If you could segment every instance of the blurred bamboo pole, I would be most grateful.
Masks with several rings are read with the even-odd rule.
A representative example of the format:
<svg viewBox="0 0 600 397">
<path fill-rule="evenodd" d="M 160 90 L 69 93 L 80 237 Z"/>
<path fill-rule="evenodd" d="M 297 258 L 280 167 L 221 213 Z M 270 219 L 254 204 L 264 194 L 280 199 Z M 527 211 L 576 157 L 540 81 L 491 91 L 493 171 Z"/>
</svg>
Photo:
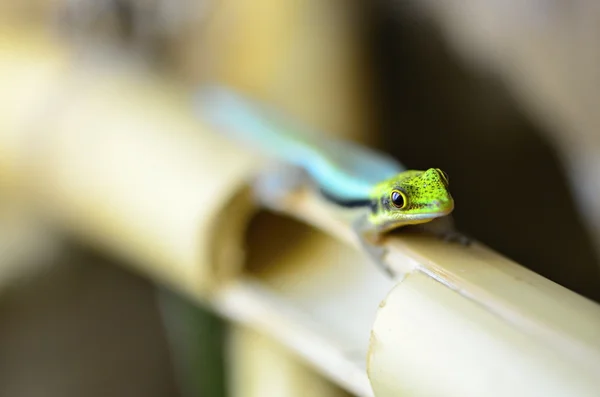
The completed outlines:
<svg viewBox="0 0 600 397">
<path fill-rule="evenodd" d="M 372 114 L 369 81 L 368 61 L 361 45 L 361 19 L 364 9 L 353 4 L 319 0 L 299 1 L 262 0 L 258 1 L 224 1 L 215 3 L 204 26 L 194 32 L 193 39 L 196 47 L 201 43 L 202 52 L 194 52 L 199 59 L 195 64 L 201 72 L 197 78 L 222 81 L 272 102 L 292 115 L 326 133 L 372 144 L 377 143 L 377 134 L 373 134 L 375 120 Z M 191 63 L 192 52 L 186 50 L 185 63 Z"/>
<path fill-rule="evenodd" d="M 217 229 L 233 238 L 236 226 L 244 223 L 242 214 L 250 210 L 244 200 L 221 215 L 213 206 L 225 204 L 233 186 L 243 184 L 245 177 L 259 164 L 253 156 L 239 150 L 203 129 L 189 111 L 189 104 L 175 86 L 138 71 L 114 65 L 96 68 L 90 65 L 79 67 L 64 55 L 59 45 L 41 37 L 30 37 L 27 32 L 4 30 L 0 35 L 5 44 L 0 55 L 1 82 L 7 96 L 2 99 L 3 117 L 0 122 L 1 174 L 3 186 L 19 185 L 31 201 L 48 211 L 48 215 L 75 228 L 101 246 L 110 246 L 132 262 L 151 266 L 151 273 L 160 280 L 171 282 L 189 293 L 196 294 L 212 285 L 213 270 L 197 263 L 213 263 L 215 257 L 225 256 L 227 264 L 216 268 L 220 272 L 229 270 L 240 250 L 226 246 L 219 252 L 211 239 L 218 239 Z M 230 213 L 232 220 L 221 223 Z M 118 202 L 132 206 L 122 208 Z M 98 192 L 105 189 L 109 196 Z M 27 48 L 30 39 L 35 44 Z M 168 214 L 161 210 L 170 207 Z M 199 237 L 211 236 L 207 241 Z M 163 225 L 155 229 L 152 224 Z"/>
<path fill-rule="evenodd" d="M 229 360 L 230 372 L 234 377 L 232 381 L 231 397 L 258 397 L 267 396 L 290 397 L 318 396 L 327 397 L 339 397 L 350 396 L 345 391 L 328 382 L 315 371 L 305 365 L 272 339 L 245 327 L 233 326 L 229 335 Z"/>
<path fill-rule="evenodd" d="M 385 295 L 378 271 L 365 264 L 336 271 L 352 262 L 339 259 L 341 251 L 358 259 L 349 246 L 357 245 L 348 226 L 338 220 L 313 195 L 302 192 L 289 196 L 282 211 L 343 241 L 345 249 L 326 245 L 318 252 L 300 244 L 301 240 L 290 240 L 300 253 L 291 267 L 291 257 L 282 256 L 268 268 L 287 271 L 274 277 L 243 275 L 242 231 L 253 208 L 245 189 L 248 176 L 262 164 L 256 158 L 219 139 L 186 111 L 185 90 L 134 70 L 96 69 L 56 55 L 63 52 L 60 47 L 35 38 L 36 46 L 22 47 L 26 32 L 1 32 L 0 60 L 2 107 L 13 111 L 0 114 L 0 173 L 3 183 L 20 194 L 57 225 L 133 263 L 140 272 L 207 303 L 229 319 L 247 325 L 284 344 L 332 380 L 347 379 L 339 383 L 358 395 L 371 395 L 363 388 L 361 367 L 349 355 L 347 348 L 367 348 L 367 339 L 350 339 L 352 346 L 339 345 L 353 329 L 371 326 L 356 314 L 357 300 L 370 302 Z M 512 395 L 594 395 L 600 387 L 600 307 L 477 244 L 468 249 L 417 236 L 389 237 L 390 259 L 396 270 L 407 274 L 381 303 L 373 329 L 368 359 L 370 380 L 377 397 L 402 394 L 459 396 L 505 395 L 508 389 Z M 294 279 L 281 290 L 274 287 L 281 276 Z M 296 263 L 310 263 L 310 271 L 301 271 L 302 278 L 293 278 L 301 268 Z M 346 326 L 328 328 L 329 320 Z M 267 252 L 275 249 L 265 243 Z M 15 58 L 15 51 L 26 55 Z"/>
</svg>

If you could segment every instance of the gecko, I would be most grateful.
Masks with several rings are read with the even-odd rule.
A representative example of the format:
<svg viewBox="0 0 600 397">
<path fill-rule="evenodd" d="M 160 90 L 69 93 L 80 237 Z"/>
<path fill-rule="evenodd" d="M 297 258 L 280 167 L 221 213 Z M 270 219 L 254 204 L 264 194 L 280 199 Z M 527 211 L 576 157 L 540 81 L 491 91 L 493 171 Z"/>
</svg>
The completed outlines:
<svg viewBox="0 0 600 397">
<path fill-rule="evenodd" d="M 292 189 L 310 184 L 316 187 L 321 197 L 330 205 L 352 218 L 351 224 L 362 248 L 377 265 L 389 276 L 393 277 L 393 272 L 383 259 L 388 251 L 380 244 L 385 234 L 400 227 L 417 225 L 447 241 L 470 245 L 471 239 L 454 229 L 451 214 L 456 204 L 449 190 L 449 175 L 437 167 L 424 170 L 411 170 L 387 154 L 353 142 L 333 139 L 302 124 L 263 102 L 222 85 L 206 85 L 197 90 L 194 97 L 194 109 L 202 119 L 219 132 L 241 144 L 255 149 L 277 160 L 278 165 L 266 173 L 267 177 L 257 183 L 258 198 L 267 206 L 276 207 L 279 197 Z"/>
</svg>

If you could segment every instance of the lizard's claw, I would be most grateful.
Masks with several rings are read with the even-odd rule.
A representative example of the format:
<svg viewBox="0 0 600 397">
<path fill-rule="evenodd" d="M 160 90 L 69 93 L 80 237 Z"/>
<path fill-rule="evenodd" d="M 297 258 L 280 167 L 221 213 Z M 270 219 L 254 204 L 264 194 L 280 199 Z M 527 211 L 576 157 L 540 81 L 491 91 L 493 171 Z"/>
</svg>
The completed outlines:
<svg viewBox="0 0 600 397">
<path fill-rule="evenodd" d="M 447 243 L 457 243 L 463 246 L 470 246 L 474 242 L 472 238 L 456 230 L 454 226 L 454 222 L 451 216 L 444 216 L 446 217 L 439 218 L 432 221 L 418 226 L 421 226 L 421 230 L 431 233 Z"/>
<path fill-rule="evenodd" d="M 472 238 L 462 233 L 455 230 L 450 230 L 452 231 L 447 231 L 439 234 L 439 237 L 444 241 L 451 243 L 457 243 L 464 246 L 470 246 L 474 240 Z"/>
</svg>

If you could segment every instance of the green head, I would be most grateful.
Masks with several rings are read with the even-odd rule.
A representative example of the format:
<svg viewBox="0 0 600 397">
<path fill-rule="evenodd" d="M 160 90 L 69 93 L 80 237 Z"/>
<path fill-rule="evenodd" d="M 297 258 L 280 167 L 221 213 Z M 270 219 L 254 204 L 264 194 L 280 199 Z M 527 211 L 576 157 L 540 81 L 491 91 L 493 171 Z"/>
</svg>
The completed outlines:
<svg viewBox="0 0 600 397">
<path fill-rule="evenodd" d="M 370 222 L 382 231 L 393 229 L 400 226 L 424 223 L 451 213 L 454 207 L 454 201 L 448 189 L 449 181 L 447 174 L 436 168 L 431 168 L 425 171 L 410 170 L 400 173 L 395 177 L 377 184 L 373 190 L 370 198 L 371 204 Z"/>
</svg>

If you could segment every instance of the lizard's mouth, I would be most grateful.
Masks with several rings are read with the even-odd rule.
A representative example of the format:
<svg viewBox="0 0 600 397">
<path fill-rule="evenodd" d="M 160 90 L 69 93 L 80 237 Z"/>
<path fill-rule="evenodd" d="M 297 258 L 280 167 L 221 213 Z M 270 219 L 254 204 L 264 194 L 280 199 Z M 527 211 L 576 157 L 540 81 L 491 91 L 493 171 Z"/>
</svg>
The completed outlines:
<svg viewBox="0 0 600 397">
<path fill-rule="evenodd" d="M 411 215 L 429 217 L 433 217 L 433 218 L 450 214 L 454 209 L 454 203 L 450 203 L 450 205 L 438 206 L 436 206 L 432 208 L 425 212 L 410 214 Z"/>
<path fill-rule="evenodd" d="M 427 222 L 434 219 L 448 215 L 453 211 L 454 207 L 447 208 L 447 209 L 432 211 L 432 212 L 412 214 L 404 214 L 402 218 L 404 221 L 415 224 Z"/>
<path fill-rule="evenodd" d="M 397 228 L 402 226 L 417 225 L 429 222 L 437 218 L 439 218 L 449 214 L 452 211 L 439 212 L 431 213 L 409 214 L 411 215 L 404 214 L 401 218 L 393 219 L 389 219 L 384 223 L 383 230 L 389 230 Z"/>
<path fill-rule="evenodd" d="M 408 224 L 417 224 L 424 223 L 443 216 L 448 215 L 444 213 L 436 212 L 438 213 L 417 214 L 413 215 L 410 216 L 405 218 L 405 223 Z"/>
</svg>

